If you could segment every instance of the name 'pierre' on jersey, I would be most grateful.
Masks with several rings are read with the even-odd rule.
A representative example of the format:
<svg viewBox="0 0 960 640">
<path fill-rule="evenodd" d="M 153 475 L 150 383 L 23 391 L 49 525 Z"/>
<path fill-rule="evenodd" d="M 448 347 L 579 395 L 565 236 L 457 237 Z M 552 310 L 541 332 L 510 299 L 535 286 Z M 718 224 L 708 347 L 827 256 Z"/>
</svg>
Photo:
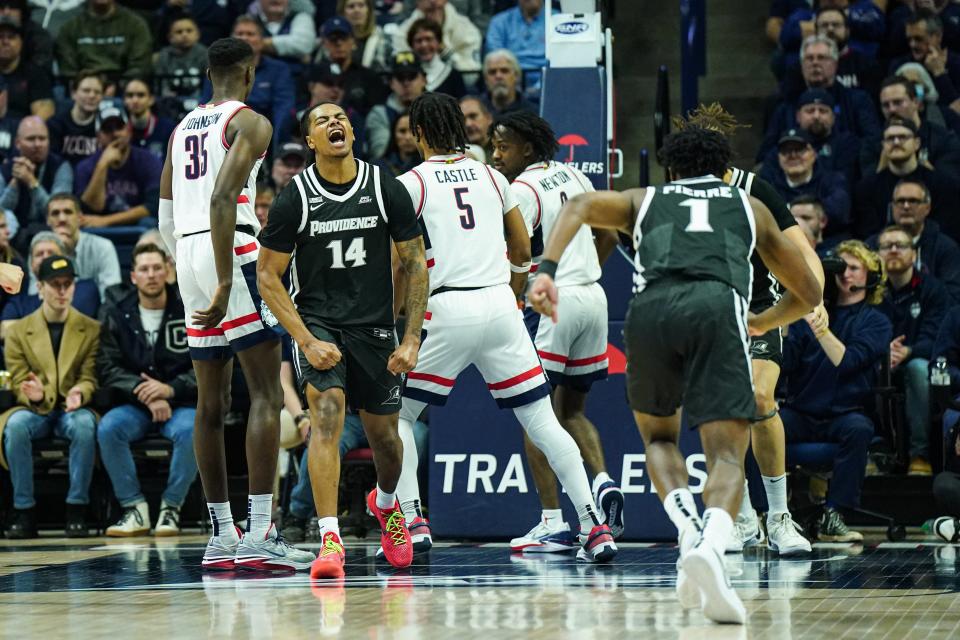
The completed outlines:
<svg viewBox="0 0 960 640">
<path fill-rule="evenodd" d="M 310 221 L 309 230 L 309 235 L 312 237 L 322 234 L 361 229 L 367 229 L 376 227 L 380 216 L 366 216 L 364 217 L 357 217 L 324 221 Z"/>
<path fill-rule="evenodd" d="M 692 189 L 683 185 L 672 184 L 663 186 L 662 194 L 679 194 L 699 198 L 734 198 L 733 191 L 731 186 L 716 187 L 704 190 Z"/>
<path fill-rule="evenodd" d="M 216 124 L 223 114 L 222 112 L 209 115 L 204 115 L 192 118 L 189 119 L 181 128 L 184 130 L 191 130 L 204 129 Z"/>
</svg>

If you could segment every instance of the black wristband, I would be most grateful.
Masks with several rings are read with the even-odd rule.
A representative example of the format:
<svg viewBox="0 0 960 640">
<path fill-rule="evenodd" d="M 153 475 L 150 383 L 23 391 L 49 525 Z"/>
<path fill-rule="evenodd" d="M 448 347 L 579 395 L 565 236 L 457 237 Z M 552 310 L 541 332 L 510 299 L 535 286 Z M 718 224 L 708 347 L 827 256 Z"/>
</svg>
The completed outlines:
<svg viewBox="0 0 960 640">
<path fill-rule="evenodd" d="M 554 279 L 558 268 L 558 263 L 555 261 L 545 259 L 540 262 L 537 271 L 537 275 L 545 274 Z"/>
</svg>

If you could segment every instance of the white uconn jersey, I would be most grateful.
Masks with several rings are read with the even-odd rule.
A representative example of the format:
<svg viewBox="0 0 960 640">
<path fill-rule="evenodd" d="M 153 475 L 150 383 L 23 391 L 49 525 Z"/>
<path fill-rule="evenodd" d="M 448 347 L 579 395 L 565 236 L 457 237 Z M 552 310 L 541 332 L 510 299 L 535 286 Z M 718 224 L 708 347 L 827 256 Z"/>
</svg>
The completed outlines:
<svg viewBox="0 0 960 640">
<path fill-rule="evenodd" d="M 562 206 L 567 200 L 579 194 L 594 190 L 592 184 L 579 170 L 562 163 L 552 161 L 530 165 L 514 181 L 513 185 L 526 223 L 531 234 L 531 246 L 534 264 L 530 274 L 531 282 L 536 276 L 536 269 L 542 257 L 545 242 L 549 236 L 558 217 Z M 592 284 L 600 279 L 602 273 L 590 227 L 582 226 L 576 234 L 562 255 L 555 278 L 556 286 L 566 286 Z"/>
<path fill-rule="evenodd" d="M 229 145 L 226 139 L 227 126 L 235 114 L 248 107 L 240 101 L 228 101 L 222 103 L 198 106 L 180 122 L 174 132 L 171 144 L 172 186 L 173 198 L 174 232 L 176 237 L 210 230 L 210 201 L 219 172 L 225 160 Z M 237 201 L 237 226 L 245 225 L 251 227 L 259 234 L 260 226 L 255 214 L 256 178 L 263 159 L 261 156 L 254 165 Z"/>
<path fill-rule="evenodd" d="M 462 155 L 433 156 L 399 178 L 410 194 L 418 218 L 423 228 L 431 290 L 436 291 L 439 287 L 477 288 L 509 283 L 510 270 L 506 252 L 503 216 L 518 204 L 506 178 L 494 169 Z"/>
</svg>

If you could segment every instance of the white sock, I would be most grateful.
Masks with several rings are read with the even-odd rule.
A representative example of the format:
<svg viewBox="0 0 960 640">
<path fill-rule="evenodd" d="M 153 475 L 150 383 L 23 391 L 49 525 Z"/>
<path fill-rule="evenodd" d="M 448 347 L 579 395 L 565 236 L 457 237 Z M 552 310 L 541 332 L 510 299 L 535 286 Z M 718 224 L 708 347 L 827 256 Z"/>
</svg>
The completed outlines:
<svg viewBox="0 0 960 640">
<path fill-rule="evenodd" d="M 513 409 L 518 420 L 535 446 L 543 452 L 555 474 L 574 505 L 577 512 L 582 534 L 588 534 L 592 528 L 600 523 L 579 449 L 572 437 L 559 423 L 547 397 Z"/>
<path fill-rule="evenodd" d="M 678 542 L 685 543 L 688 550 L 699 539 L 702 528 L 702 522 L 699 516 L 698 510 L 692 494 L 688 488 L 679 488 L 668 493 L 664 500 L 663 504 L 667 514 L 678 531 Z"/>
<path fill-rule="evenodd" d="M 749 487 L 747 481 L 744 481 L 743 496 L 738 514 L 752 519 L 757 515 L 750 499 Z"/>
<path fill-rule="evenodd" d="M 420 492 L 417 473 L 419 458 L 413 431 L 413 423 L 426 405 L 418 401 L 404 398 L 398 425 L 398 433 L 403 445 L 403 452 L 401 473 L 397 485 L 396 492 L 400 500 L 402 510 L 408 523 L 417 517 L 422 517 L 419 507 Z"/>
<path fill-rule="evenodd" d="M 595 477 L 593 481 L 591 489 L 594 496 L 598 491 L 600 486 L 606 482 L 612 482 L 612 478 L 605 472 L 599 472 Z"/>
<path fill-rule="evenodd" d="M 270 527 L 272 518 L 272 508 L 273 494 L 262 494 L 260 495 L 249 495 L 248 500 L 248 509 L 247 532 L 257 536 L 265 536 Z"/>
<path fill-rule="evenodd" d="M 226 539 L 237 539 L 237 535 L 229 502 L 217 503 L 208 503 L 207 504 L 210 515 L 213 528 L 213 535 Z"/>
<path fill-rule="evenodd" d="M 706 509 L 704 513 L 702 538 L 703 542 L 712 546 L 722 558 L 725 552 L 726 545 L 732 533 L 734 525 L 733 520 L 727 512 L 723 509 L 714 507 Z"/>
<path fill-rule="evenodd" d="M 381 489 L 378 483 L 376 490 L 376 504 L 379 509 L 392 509 L 396 504 L 396 492 L 388 493 Z"/>
<path fill-rule="evenodd" d="M 340 533 L 338 521 L 338 517 L 332 517 L 318 518 L 318 524 L 321 536 L 321 540 L 325 533 L 329 532 L 333 532 L 340 538 Z"/>
<path fill-rule="evenodd" d="M 549 527 L 555 527 L 560 526 L 563 522 L 563 515 L 561 509 L 544 509 L 542 512 L 542 522 Z"/>
<path fill-rule="evenodd" d="M 767 518 L 769 522 L 774 520 L 776 516 L 785 513 L 789 513 L 787 502 L 787 492 L 786 473 L 776 477 L 762 476 L 763 483 L 769 506 Z"/>
</svg>

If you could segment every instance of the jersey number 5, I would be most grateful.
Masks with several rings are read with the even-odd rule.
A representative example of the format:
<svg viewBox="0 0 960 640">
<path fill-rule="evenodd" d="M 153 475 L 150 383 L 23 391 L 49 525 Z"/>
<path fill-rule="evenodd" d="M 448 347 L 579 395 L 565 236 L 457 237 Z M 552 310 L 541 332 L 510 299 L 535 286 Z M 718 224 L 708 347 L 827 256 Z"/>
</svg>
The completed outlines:
<svg viewBox="0 0 960 640">
<path fill-rule="evenodd" d="M 712 232 L 714 231 L 709 222 L 709 200 L 690 198 L 679 203 L 679 206 L 690 208 L 690 221 L 685 229 L 686 232 Z"/>
<path fill-rule="evenodd" d="M 348 268 L 344 260 L 351 262 L 350 267 L 356 267 L 365 265 L 366 252 L 363 247 L 363 237 L 358 237 L 351 240 L 344 255 L 342 240 L 332 240 L 327 246 L 332 252 L 332 261 L 331 268 L 338 269 Z"/>
<path fill-rule="evenodd" d="M 454 193 L 458 208 L 466 213 L 460 216 L 460 223 L 463 229 L 473 229 L 475 225 L 474 211 L 471 205 L 463 202 L 462 196 L 470 190 L 467 188 L 455 188 Z"/>
<path fill-rule="evenodd" d="M 205 143 L 209 133 L 203 133 L 201 136 L 193 135 L 186 137 L 184 142 L 185 150 L 188 155 L 188 163 L 185 167 L 185 175 L 188 180 L 195 180 L 205 175 L 207 171 L 207 162 L 208 158 Z"/>
</svg>

